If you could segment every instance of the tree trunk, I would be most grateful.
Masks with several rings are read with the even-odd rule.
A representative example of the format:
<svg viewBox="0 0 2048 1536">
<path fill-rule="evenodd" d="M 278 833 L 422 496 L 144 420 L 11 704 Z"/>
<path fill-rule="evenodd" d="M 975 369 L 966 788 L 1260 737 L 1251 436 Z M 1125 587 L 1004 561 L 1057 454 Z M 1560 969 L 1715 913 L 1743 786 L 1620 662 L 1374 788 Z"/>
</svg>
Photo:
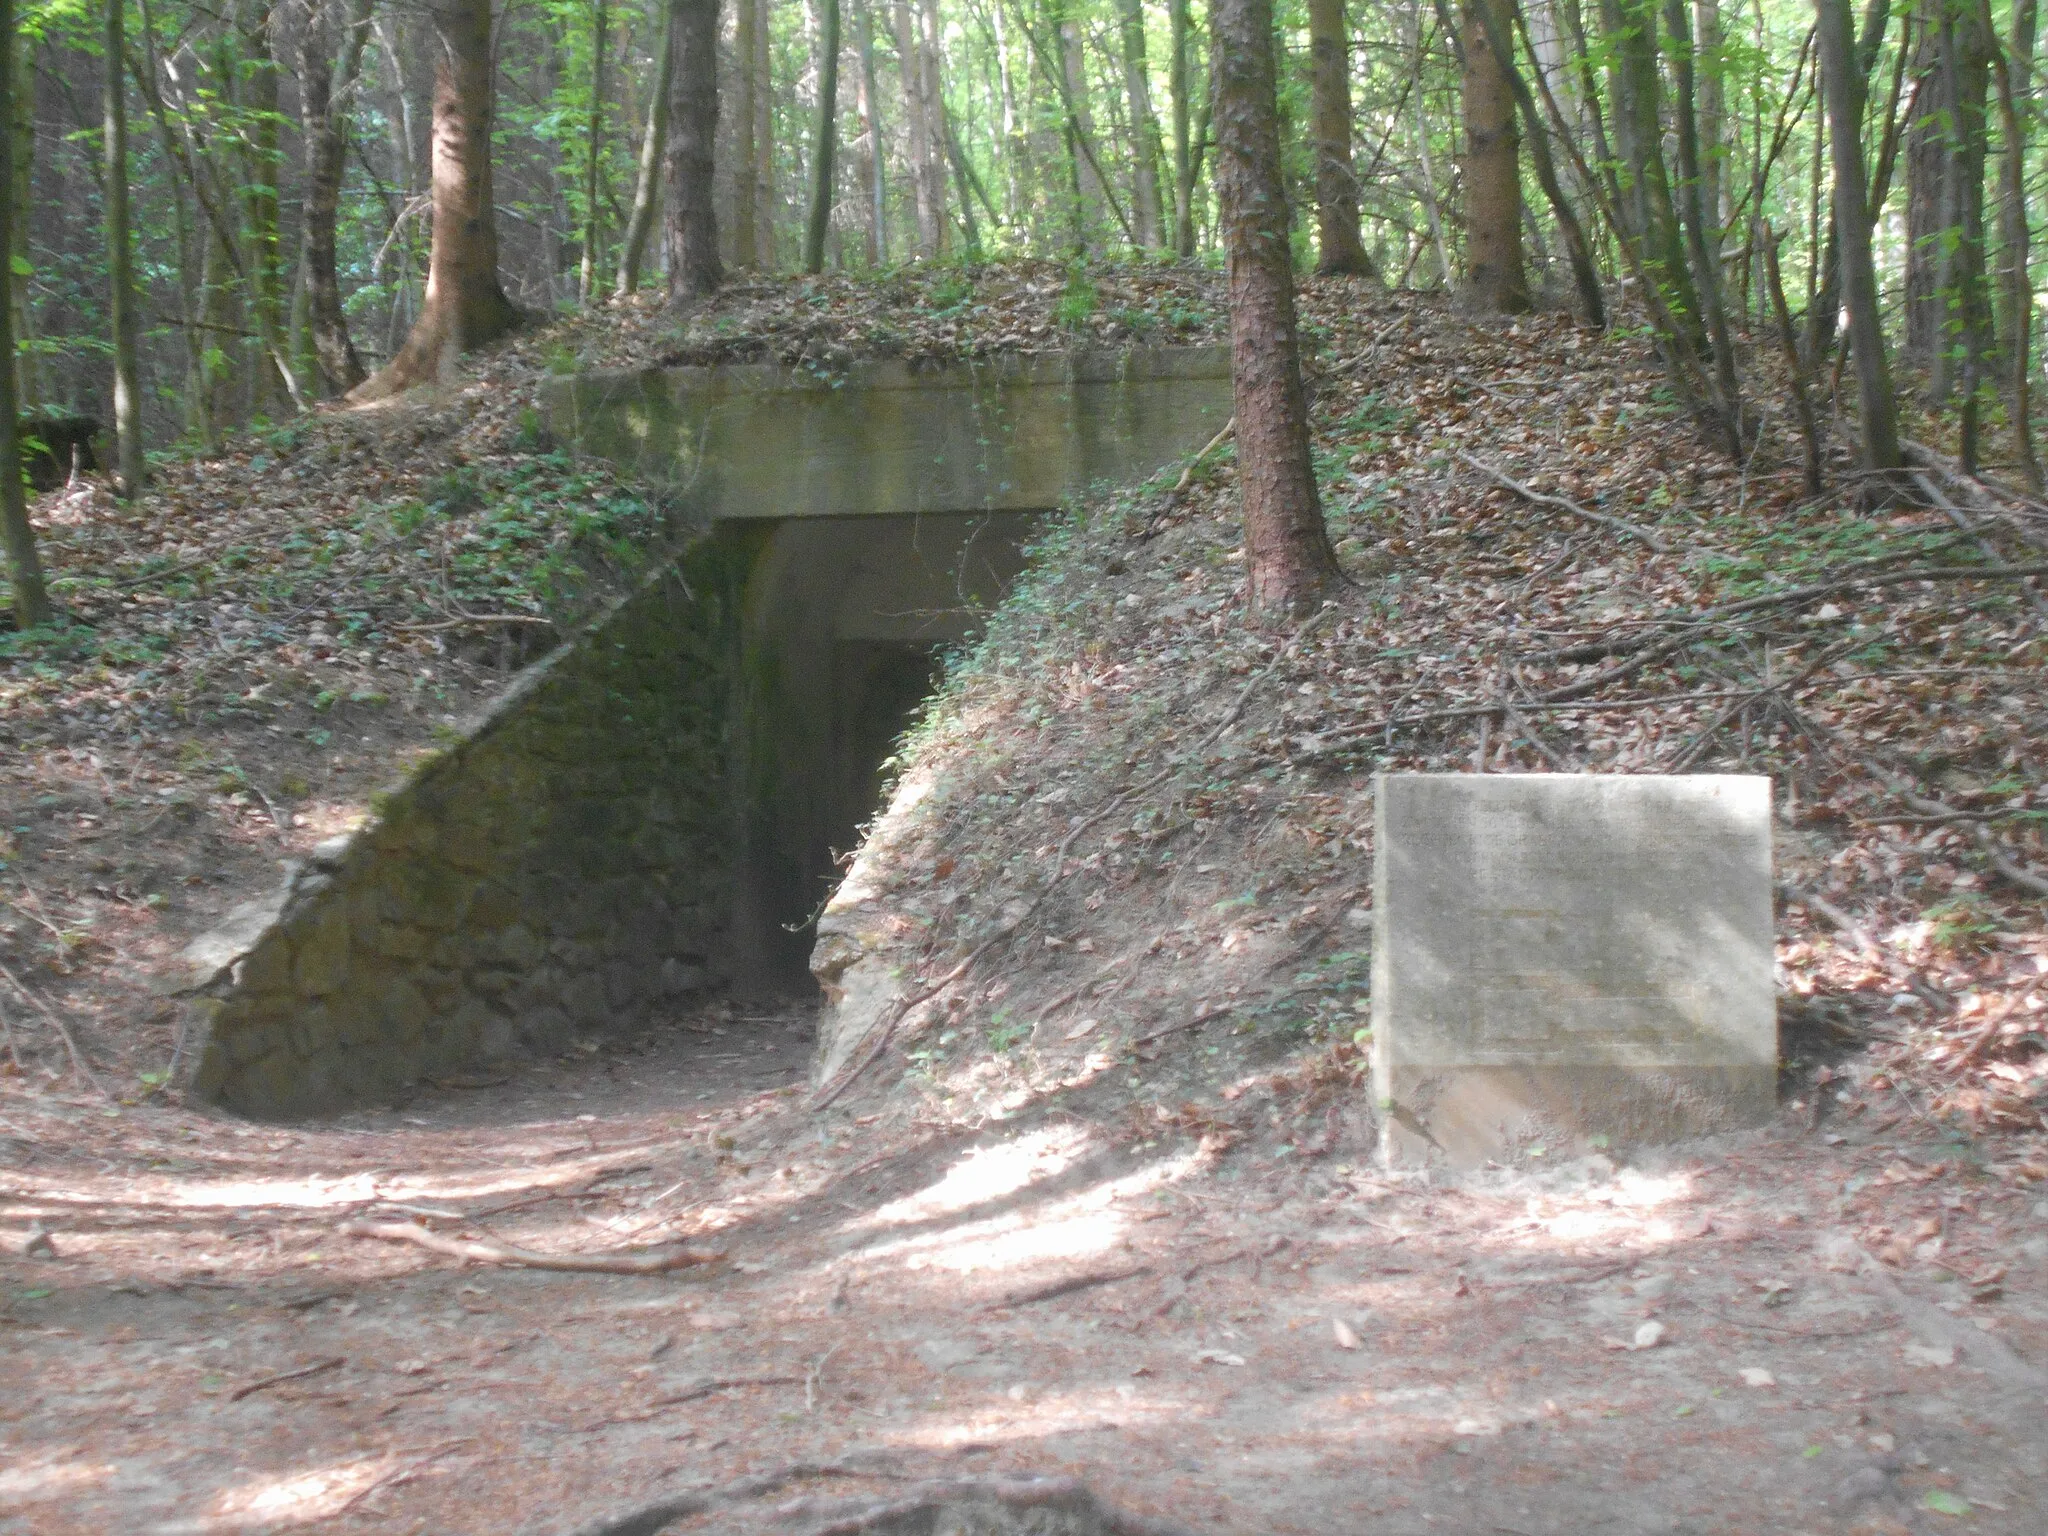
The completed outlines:
<svg viewBox="0 0 2048 1536">
<path fill-rule="evenodd" d="M 752 4 L 755 9 L 752 104 L 753 115 L 752 162 L 755 264 L 764 271 L 773 271 L 777 264 L 777 195 L 775 164 L 772 37 L 769 24 L 770 0 L 741 0 L 741 4 Z"/>
<path fill-rule="evenodd" d="M 1703 182 L 1696 121 L 1696 87 L 1688 0 L 1666 0 L 1666 19 L 1674 44 L 1672 62 L 1683 228 L 1715 365 L 1715 404 L 1731 456 L 1742 457 L 1742 412 L 1733 346 L 1726 319 L 1717 251 L 1718 243 L 1710 234 L 1710 219 L 1703 204 Z"/>
<path fill-rule="evenodd" d="M 1174 254 L 1182 260 L 1191 260 L 1195 253 L 1194 216 L 1195 191 L 1192 160 L 1191 123 L 1191 33 L 1190 0 L 1167 0 L 1170 26 L 1169 86 L 1172 98 L 1173 160 L 1175 205 L 1173 243 Z"/>
<path fill-rule="evenodd" d="M 872 268 L 888 262 L 886 206 L 886 157 L 881 127 L 874 44 L 873 7 L 877 0 L 856 0 L 857 45 L 860 65 L 857 107 L 867 148 L 861 163 L 868 263 Z"/>
<path fill-rule="evenodd" d="M 2014 0 L 2011 40 L 2007 56 L 1995 59 L 2004 153 L 2002 157 L 1999 206 L 2001 330 L 2016 444 L 2029 487 L 2038 493 L 2044 484 L 2042 468 L 2032 440 L 2030 371 L 2033 298 L 2029 270 L 2030 235 L 2025 184 L 2026 127 L 2030 120 L 2033 60 L 2038 14 L 2037 0 Z"/>
<path fill-rule="evenodd" d="M 105 224 L 110 285 L 110 322 L 113 350 L 113 408 L 116 443 L 116 487 L 122 498 L 133 498 L 141 491 L 145 476 L 137 350 L 137 303 L 132 270 L 133 255 L 129 208 L 130 175 L 125 92 L 125 0 L 105 0 L 103 78 Z"/>
<path fill-rule="evenodd" d="M 259 0 L 241 40 L 251 121 L 243 136 L 243 205 L 248 248 L 248 308 L 263 354 L 256 363 L 254 408 L 265 415 L 301 395 L 289 361 L 280 226 L 281 159 L 279 125 L 279 72 L 274 51 L 279 31 L 274 0 Z"/>
<path fill-rule="evenodd" d="M 1863 468 L 1883 476 L 1902 467 L 1895 402 L 1878 309 L 1878 290 L 1872 247 L 1872 231 L 1861 133 L 1867 81 L 1857 66 L 1848 0 L 1817 0 L 1818 20 L 1817 38 L 1826 103 L 1834 179 L 1833 209 L 1839 243 L 1842 281 L 1858 388 Z"/>
<path fill-rule="evenodd" d="M 1484 10 L 1499 0 L 1464 0 L 1463 111 L 1467 142 L 1465 166 L 1466 280 L 1470 292 L 1487 309 L 1501 313 L 1519 313 L 1531 307 L 1521 245 L 1522 200 L 1514 100 L 1488 36 L 1489 26 L 1500 27 L 1499 17 L 1490 22 Z"/>
<path fill-rule="evenodd" d="M 920 255 L 929 258 L 941 254 L 944 243 L 944 212 L 942 195 L 936 197 L 929 167 L 932 128 L 927 119 L 922 51 L 909 0 L 896 0 L 893 17 L 898 48 L 899 74 L 905 98 L 906 132 L 906 157 L 910 172 Z"/>
<path fill-rule="evenodd" d="M 10 186 L 17 215 L 13 224 L 9 302 L 12 316 L 19 409 L 34 409 L 44 398 L 41 363 L 31 344 L 35 334 L 35 316 L 31 301 L 33 272 L 27 211 L 32 205 L 32 177 L 36 139 L 33 64 L 26 56 L 16 55 L 9 83 L 12 101 L 11 116 L 5 121 L 12 134 L 13 156 Z"/>
<path fill-rule="evenodd" d="M 1139 246 L 1146 251 L 1158 251 L 1164 243 L 1163 208 L 1159 176 L 1161 156 L 1160 133 L 1151 100 L 1144 20 L 1143 0 L 1118 0 L 1121 56 L 1130 121 L 1130 138 L 1135 161 L 1133 176 L 1133 220 Z"/>
<path fill-rule="evenodd" d="M 46 584 L 26 506 L 19 450 L 19 405 L 14 368 L 0 365 L 0 463 L 10 470 L 0 476 L 0 539 L 4 539 L 13 623 L 18 630 L 49 624 L 52 614 Z M 0 125 L 6 129 L 0 133 L 0 252 L 13 252 L 15 220 L 26 211 L 15 207 L 14 159 L 19 151 L 19 138 L 12 130 L 14 119 L 16 25 L 13 0 L 0 0 Z M 12 305 L 0 305 L 0 359 L 12 359 L 15 350 Z M 109 73 L 119 91 L 119 50 L 110 55 Z"/>
<path fill-rule="evenodd" d="M 1318 211 L 1318 272 L 1376 276 L 1360 237 L 1358 191 L 1352 152 L 1353 123 L 1350 90 L 1350 59 L 1344 0 L 1309 0 L 1312 109 L 1312 139 L 1315 155 L 1315 181 Z"/>
<path fill-rule="evenodd" d="M 1683 332 L 1676 340 L 1698 354 L 1705 346 L 1698 296 L 1694 292 L 1663 155 L 1661 94 L 1655 0 L 1602 0 L 1603 23 L 1615 62 L 1609 67 L 1617 148 L 1630 176 L 1626 206 L 1632 227 L 1625 235 L 1635 244 L 1640 264 L 1660 287 L 1666 306 Z"/>
<path fill-rule="evenodd" d="M 1257 622 L 1313 613 L 1336 570 L 1317 494 L 1298 351 L 1287 207 L 1279 141 L 1272 0 L 1211 0 L 1211 71 L 1216 148 L 1215 181 L 1229 286 L 1238 473 L 1251 613 Z"/>
<path fill-rule="evenodd" d="M 1584 229 L 1562 187 L 1551 150 L 1549 136 L 1526 80 L 1516 65 L 1511 26 L 1513 0 L 1504 0 L 1500 3 L 1477 8 L 1495 64 L 1515 100 L 1538 181 L 1550 205 L 1564 243 L 1583 318 L 1596 329 L 1606 327 L 1605 302 L 1598 268 Z"/>
<path fill-rule="evenodd" d="M 817 118 L 812 159 L 812 183 L 804 252 L 804 270 L 814 275 L 823 271 L 826 238 L 833 204 L 834 167 L 837 139 L 837 94 L 841 25 L 840 0 L 820 0 Z"/>
<path fill-rule="evenodd" d="M 661 169 L 665 150 L 673 80 L 673 9 L 664 3 L 661 12 L 661 26 L 655 53 L 655 73 L 650 92 L 647 122 L 638 159 L 633 201 L 622 242 L 615 296 L 624 297 L 637 291 L 660 192 Z M 736 184 L 743 193 L 749 181 L 744 160 Z M 743 216 L 738 233 L 744 238 L 751 229 L 751 220 Z M 740 13 L 743 18 L 750 11 L 746 0 L 741 0 Z"/>
<path fill-rule="evenodd" d="M 672 9 L 671 42 L 675 57 L 667 162 L 665 237 L 670 295 L 696 297 L 713 292 L 723 281 L 717 226 L 714 153 L 718 115 L 717 53 L 719 0 L 668 0 Z"/>
<path fill-rule="evenodd" d="M 1693 14 L 1693 67 L 1700 168 L 1700 198 L 1708 228 L 1708 245 L 1718 263 L 1725 219 L 1723 161 L 1726 108 L 1723 80 L 1723 42 L 1720 0 L 1688 0 Z"/>
<path fill-rule="evenodd" d="M 737 0 L 734 43 L 736 98 L 734 108 L 734 148 L 736 163 L 733 176 L 734 206 L 733 254 L 735 266 L 743 271 L 759 265 L 756 239 L 758 226 L 755 130 L 756 79 L 754 66 L 761 7 L 757 0 Z M 664 38 L 672 37 L 672 8 L 664 1 Z M 672 70 L 664 63 L 663 79 L 672 79 Z"/>
<path fill-rule="evenodd" d="M 1908 184 L 1905 354 L 1913 365 L 1927 371 L 1927 402 L 1938 405 L 1950 398 L 1960 378 L 1971 388 L 1981 378 L 1988 320 L 1983 244 L 1983 181 L 1991 38 L 1970 0 L 1922 0 L 1922 41 L 1914 64 L 1917 78 L 1906 148 Z"/>
<path fill-rule="evenodd" d="M 1094 128 L 1087 77 L 1084 41 L 1080 20 L 1073 12 L 1079 0 L 1059 0 L 1057 31 L 1075 193 L 1074 228 L 1077 256 L 1099 245 L 1107 199 L 1105 186 L 1093 153 Z"/>
<path fill-rule="evenodd" d="M 494 110 L 490 0 L 432 0 L 426 14 L 433 42 L 432 148 L 431 163 L 432 226 L 428 276 L 423 306 L 403 347 L 386 367 L 347 397 L 358 405 L 387 398 L 412 386 L 445 376 L 461 353 L 502 336 L 514 326 L 518 315 L 500 287 L 492 184 L 491 133 Z"/>
<path fill-rule="evenodd" d="M 358 75 L 369 24 L 370 0 L 352 0 L 341 40 L 340 101 L 336 102 L 327 5 L 320 5 L 308 15 L 300 37 L 301 117 L 306 183 L 301 241 L 306 293 L 306 319 L 319 369 L 331 394 L 343 394 L 362 383 L 366 375 L 350 334 L 340 295 L 336 251 L 338 212 L 350 123 L 349 98 Z"/>
<path fill-rule="evenodd" d="M 605 66 L 608 46 L 608 0 L 592 0 L 592 75 L 586 134 L 586 158 L 584 182 L 585 212 L 580 270 L 581 301 L 586 307 L 598 302 L 603 280 L 601 253 L 601 175 L 603 163 Z"/>
</svg>

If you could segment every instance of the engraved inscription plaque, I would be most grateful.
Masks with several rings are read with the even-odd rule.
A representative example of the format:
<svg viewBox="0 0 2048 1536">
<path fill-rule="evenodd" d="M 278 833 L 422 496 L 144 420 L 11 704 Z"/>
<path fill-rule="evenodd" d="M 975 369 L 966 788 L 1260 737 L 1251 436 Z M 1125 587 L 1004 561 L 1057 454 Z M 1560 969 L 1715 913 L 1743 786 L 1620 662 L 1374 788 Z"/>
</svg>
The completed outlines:
<svg viewBox="0 0 2048 1536">
<path fill-rule="evenodd" d="M 1378 780 L 1373 978 L 1374 1082 L 1382 1113 L 1382 1152 L 1391 1161 L 1473 1163 L 1541 1145 L 1548 1150 L 1669 1140 L 1766 1120 L 1774 1110 L 1777 1051 L 1773 973 L 1769 781 L 1758 776 L 1384 775 Z"/>
</svg>

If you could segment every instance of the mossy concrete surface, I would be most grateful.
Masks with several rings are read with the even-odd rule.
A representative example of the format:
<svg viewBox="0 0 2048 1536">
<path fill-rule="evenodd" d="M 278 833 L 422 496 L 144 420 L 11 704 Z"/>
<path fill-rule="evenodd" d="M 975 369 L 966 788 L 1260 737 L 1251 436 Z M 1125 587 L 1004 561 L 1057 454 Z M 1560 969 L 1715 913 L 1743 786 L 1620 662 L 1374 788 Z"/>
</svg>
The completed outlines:
<svg viewBox="0 0 2048 1536">
<path fill-rule="evenodd" d="M 1199 448 L 1225 424 L 1233 409 L 1228 349 L 1204 346 L 1018 356 L 926 366 L 897 360 L 856 361 L 837 373 L 777 365 L 662 368 L 582 374 L 554 380 L 544 394 L 550 427 L 559 437 L 685 497 L 694 512 L 713 520 L 1044 510 L 1099 484 L 1139 479 Z"/>
</svg>

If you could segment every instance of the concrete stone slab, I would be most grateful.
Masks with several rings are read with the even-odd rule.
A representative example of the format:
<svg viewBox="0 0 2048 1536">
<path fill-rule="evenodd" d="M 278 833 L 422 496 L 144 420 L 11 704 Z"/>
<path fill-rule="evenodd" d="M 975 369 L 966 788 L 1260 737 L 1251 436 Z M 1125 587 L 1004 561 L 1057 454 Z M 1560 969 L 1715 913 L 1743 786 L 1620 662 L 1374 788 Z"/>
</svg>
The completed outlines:
<svg viewBox="0 0 2048 1536">
<path fill-rule="evenodd" d="M 613 461 L 635 477 L 672 488 L 697 515 L 711 521 L 1047 510 L 1099 483 L 1139 480 L 1204 445 L 1230 417 L 1234 402 L 1227 346 L 1173 346 L 993 358 L 932 365 L 885 359 L 856 361 L 840 374 L 823 377 L 805 368 L 766 364 L 592 372 L 550 381 L 543 402 L 551 429 L 582 451 Z"/>
<path fill-rule="evenodd" d="M 1778 1050 L 1774 992 L 1769 780 L 1759 776 L 1382 775 L 1377 783 L 1372 1077 L 1382 1113 L 1382 1153 L 1390 1163 L 1472 1164 L 1541 1146 L 1551 1153 L 1668 1141 L 1766 1121 L 1774 1111 Z"/>
</svg>

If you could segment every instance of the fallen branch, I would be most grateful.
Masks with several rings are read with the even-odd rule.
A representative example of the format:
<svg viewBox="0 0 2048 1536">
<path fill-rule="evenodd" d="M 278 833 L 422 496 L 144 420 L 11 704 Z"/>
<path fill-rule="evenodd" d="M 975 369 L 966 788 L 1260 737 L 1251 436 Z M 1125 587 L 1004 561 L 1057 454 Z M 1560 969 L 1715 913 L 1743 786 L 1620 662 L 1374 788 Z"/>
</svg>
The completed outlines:
<svg viewBox="0 0 2048 1536">
<path fill-rule="evenodd" d="M 345 1357 L 329 1357 L 310 1364 L 264 1377 L 236 1389 L 229 1394 L 228 1401 L 237 1402 L 275 1385 L 316 1375 L 345 1365 Z"/>
<path fill-rule="evenodd" d="M 400 632 L 421 633 L 440 631 L 474 625 L 505 624 L 524 624 L 554 627 L 555 621 L 544 616 L 512 613 L 494 614 L 463 615 L 444 621 L 393 625 L 393 629 Z"/>
<path fill-rule="evenodd" d="M 342 1235 L 382 1241 L 409 1243 L 436 1253 L 470 1262 L 565 1272 L 625 1274 L 656 1274 L 718 1262 L 725 1256 L 722 1251 L 677 1247 L 572 1255 L 546 1254 L 492 1240 L 458 1238 L 436 1233 L 417 1223 L 345 1221 L 335 1229 Z"/>
<path fill-rule="evenodd" d="M 1618 517 L 1594 512 L 1565 497 L 1541 492 L 1513 479 L 1498 469 L 1461 450 L 1454 450 L 1457 459 L 1485 474 L 1498 484 L 1530 502 L 1566 512 L 1583 520 L 1603 526 L 1641 542 L 1657 553 L 1668 553 L 1668 546 L 1662 538 L 1648 530 Z"/>
<path fill-rule="evenodd" d="M 43 1015 L 60 1037 L 66 1048 L 73 1067 L 78 1076 L 104 1098 L 111 1100 L 112 1096 L 87 1065 L 75 1039 L 60 1015 L 53 1006 L 19 980 L 6 966 L 0 964 L 0 978 L 4 978 L 13 988 Z"/>
<path fill-rule="evenodd" d="M 1196 470 L 1209 455 L 1226 441 L 1234 432 L 1236 423 L 1234 414 L 1206 445 L 1190 459 L 1170 493 L 1170 499 L 1177 499 L 1185 493 Z"/>
<path fill-rule="evenodd" d="M 716 1392 L 741 1388 L 805 1384 L 806 1377 L 782 1374 L 736 1377 L 707 1378 L 691 1383 L 677 1392 L 654 1399 L 650 1406 L 656 1407 L 671 1406 L 698 1400 Z"/>
<path fill-rule="evenodd" d="M 1137 1265 L 1122 1268 L 1094 1271 L 1014 1292 L 987 1304 L 984 1310 L 996 1310 L 1027 1306 L 1104 1285 L 1112 1284 L 1151 1273 L 1150 1265 Z"/>
</svg>

